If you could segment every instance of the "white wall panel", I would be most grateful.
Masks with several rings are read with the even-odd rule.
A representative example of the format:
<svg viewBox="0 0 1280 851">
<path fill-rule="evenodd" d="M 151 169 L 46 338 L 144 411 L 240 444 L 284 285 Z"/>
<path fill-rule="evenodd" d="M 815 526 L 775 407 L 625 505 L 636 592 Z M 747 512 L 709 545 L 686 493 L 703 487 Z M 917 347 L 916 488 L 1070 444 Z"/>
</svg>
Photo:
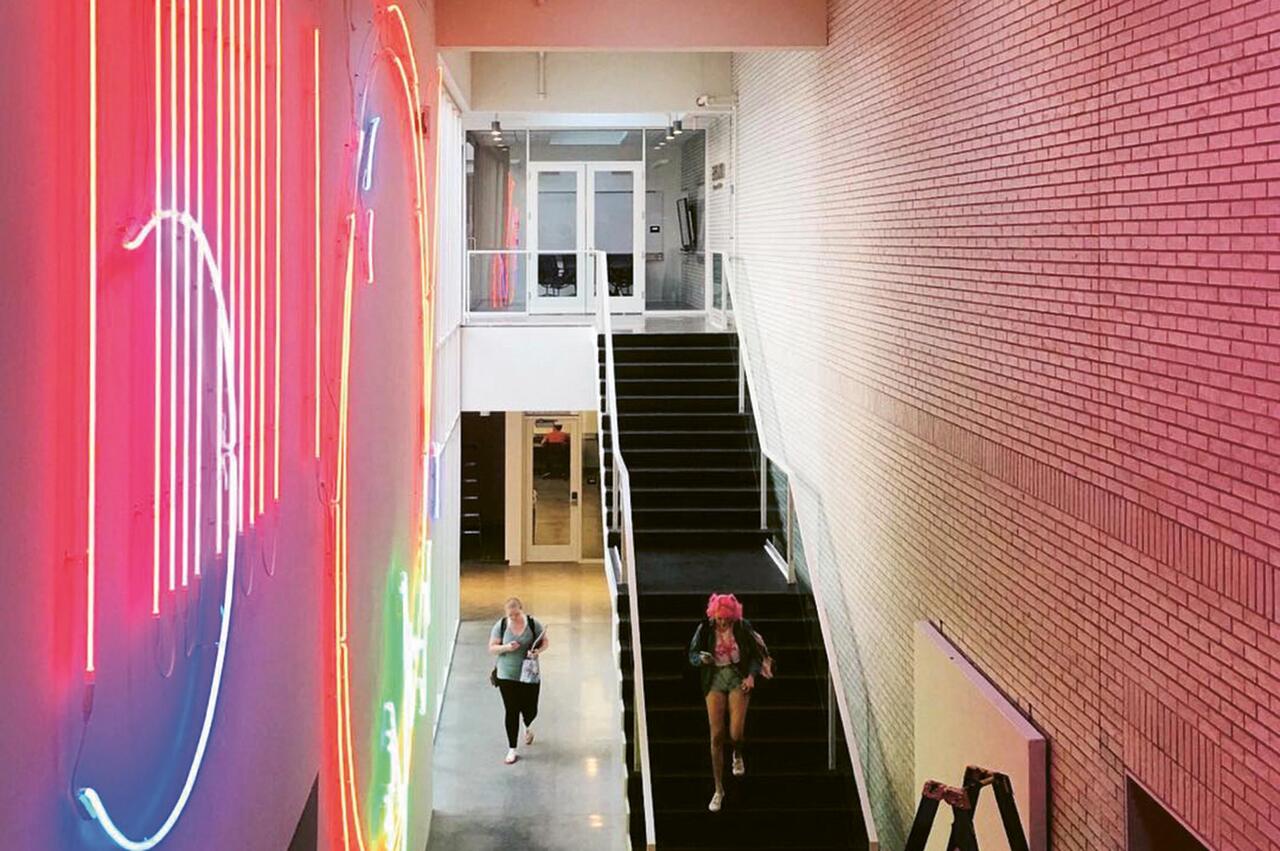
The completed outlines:
<svg viewBox="0 0 1280 851">
<path fill-rule="evenodd" d="M 462 329 L 462 409 L 466 411 L 578 411 L 595 409 L 597 402 L 597 359 L 595 330 L 590 326 L 502 327 L 467 326 Z"/>
</svg>

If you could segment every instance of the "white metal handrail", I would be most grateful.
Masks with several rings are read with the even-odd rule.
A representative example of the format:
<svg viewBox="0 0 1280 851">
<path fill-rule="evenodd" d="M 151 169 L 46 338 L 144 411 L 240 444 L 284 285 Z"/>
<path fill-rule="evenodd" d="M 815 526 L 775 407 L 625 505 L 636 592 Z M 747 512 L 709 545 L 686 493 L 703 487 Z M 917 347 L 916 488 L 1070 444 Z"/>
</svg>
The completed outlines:
<svg viewBox="0 0 1280 851">
<path fill-rule="evenodd" d="M 828 662 L 828 669 L 840 714 L 842 726 L 859 796 L 859 802 L 871 851 L 878 851 L 880 844 L 868 793 L 865 773 L 860 756 L 860 746 L 855 735 L 839 668 L 833 662 L 836 658 L 829 625 L 822 605 L 816 605 L 821 633 Z M 742 323 L 735 318 L 734 331 L 739 341 L 739 361 L 747 391 L 755 402 L 752 406 L 752 414 L 762 455 L 767 463 L 772 463 L 786 475 L 788 482 L 788 501 L 794 505 L 792 482 L 798 481 L 791 470 L 784 462 L 778 461 L 760 421 L 758 410 L 760 397 L 756 371 L 751 361 L 750 350 L 742 334 Z M 734 293 L 733 279 L 736 272 L 732 262 L 736 258 L 722 253 L 722 267 L 727 302 L 741 307 L 743 303 Z M 761 470 L 762 514 L 764 510 L 764 489 L 767 485 L 767 466 Z M 789 562 L 793 543 L 789 535 L 787 544 Z M 740 405 L 745 405 L 740 392 Z M 788 505 L 789 514 L 793 509 Z"/>
<path fill-rule="evenodd" d="M 596 301 L 598 324 L 604 340 L 605 358 L 605 411 L 609 417 L 608 433 L 612 452 L 613 480 L 613 528 L 620 530 L 622 564 L 626 578 L 632 646 L 635 763 L 640 768 L 646 849 L 657 848 L 645 697 L 635 552 L 629 472 L 624 461 L 620 443 L 611 311 L 605 251 L 590 252 L 595 259 L 594 277 L 599 295 Z"/>
</svg>

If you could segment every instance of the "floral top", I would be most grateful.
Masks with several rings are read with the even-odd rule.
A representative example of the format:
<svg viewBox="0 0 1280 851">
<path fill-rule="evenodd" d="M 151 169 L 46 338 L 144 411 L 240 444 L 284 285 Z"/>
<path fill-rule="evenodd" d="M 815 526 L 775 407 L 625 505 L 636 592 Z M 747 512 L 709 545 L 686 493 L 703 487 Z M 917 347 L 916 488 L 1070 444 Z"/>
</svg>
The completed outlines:
<svg viewBox="0 0 1280 851">
<path fill-rule="evenodd" d="M 740 659 L 740 651 L 732 628 L 723 631 L 716 629 L 716 641 L 712 653 L 715 666 L 724 667 L 738 663 Z"/>
</svg>

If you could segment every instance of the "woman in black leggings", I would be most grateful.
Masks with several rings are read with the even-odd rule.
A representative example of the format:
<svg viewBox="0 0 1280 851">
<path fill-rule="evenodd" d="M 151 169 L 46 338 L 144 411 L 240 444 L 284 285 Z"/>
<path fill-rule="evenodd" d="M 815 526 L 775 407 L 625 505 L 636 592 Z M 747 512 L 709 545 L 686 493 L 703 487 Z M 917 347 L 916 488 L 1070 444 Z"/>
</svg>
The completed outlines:
<svg viewBox="0 0 1280 851">
<path fill-rule="evenodd" d="M 535 659 L 550 646 L 543 626 L 532 617 L 525 614 L 520 599 L 512 596 L 505 603 L 506 616 L 495 623 L 490 636 L 489 653 L 496 655 L 495 671 L 505 710 L 505 727 L 509 749 L 504 761 L 509 765 L 517 761 L 517 737 L 521 716 L 525 724 L 525 745 L 531 745 L 535 739 L 531 725 L 537 716 L 540 682 L 521 682 L 521 671 L 525 658 Z"/>
</svg>

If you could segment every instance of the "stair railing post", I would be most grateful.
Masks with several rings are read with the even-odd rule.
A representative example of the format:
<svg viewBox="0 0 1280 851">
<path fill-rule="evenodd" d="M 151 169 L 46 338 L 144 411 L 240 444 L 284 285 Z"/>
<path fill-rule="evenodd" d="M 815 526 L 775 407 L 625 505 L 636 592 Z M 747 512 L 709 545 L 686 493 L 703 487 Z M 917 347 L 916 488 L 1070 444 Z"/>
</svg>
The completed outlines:
<svg viewBox="0 0 1280 851">
<path fill-rule="evenodd" d="M 793 493 L 789 477 L 786 492 L 786 527 L 787 567 L 787 583 L 793 586 L 796 582 L 796 574 L 794 552 L 794 526 Z"/>
<path fill-rule="evenodd" d="M 746 400 L 746 376 L 744 363 L 740 353 L 738 357 L 738 413 L 742 414 L 746 412 L 745 406 Z"/>
<path fill-rule="evenodd" d="M 759 506 L 759 515 L 760 529 L 765 531 L 768 527 L 767 506 L 768 482 L 768 458 L 762 449 L 760 452 L 760 483 Z"/>
<path fill-rule="evenodd" d="M 829 771 L 835 771 L 837 754 L 836 739 L 837 717 L 834 683 L 828 666 L 827 679 L 827 766 Z M 832 660 L 828 660 L 829 667 Z"/>
<path fill-rule="evenodd" d="M 619 531 L 619 508 L 620 488 L 616 463 L 611 463 L 612 469 L 612 489 L 611 512 L 612 516 L 611 531 Z M 610 428 L 615 438 L 613 442 L 614 448 L 614 457 L 616 457 L 616 428 Z M 617 421 L 616 417 L 612 420 Z"/>
</svg>

